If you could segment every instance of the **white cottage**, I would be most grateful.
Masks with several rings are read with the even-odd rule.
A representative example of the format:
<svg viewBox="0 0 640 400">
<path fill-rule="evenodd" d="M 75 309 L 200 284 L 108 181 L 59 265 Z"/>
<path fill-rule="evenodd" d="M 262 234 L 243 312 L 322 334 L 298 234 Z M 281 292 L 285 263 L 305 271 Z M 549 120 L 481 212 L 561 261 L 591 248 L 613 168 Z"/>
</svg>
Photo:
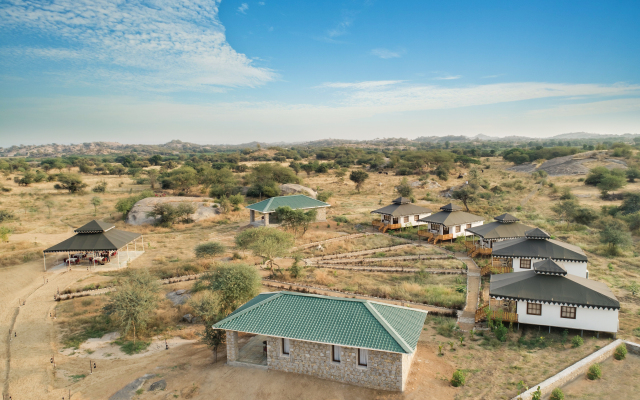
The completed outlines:
<svg viewBox="0 0 640 400">
<path fill-rule="evenodd" d="M 385 232 L 390 229 L 399 229 L 405 227 L 412 227 L 426 224 L 425 222 L 421 222 L 420 219 L 429 216 L 433 212 L 428 208 L 422 207 L 411 203 L 410 199 L 403 197 L 399 197 L 389 205 L 371 212 L 373 214 L 380 214 L 380 220 L 374 220 L 372 224 L 381 231 Z"/>
<path fill-rule="evenodd" d="M 526 232 L 525 237 L 521 238 L 494 243 L 492 253 L 492 265 L 495 267 L 503 266 L 512 268 L 514 272 L 527 271 L 531 271 L 534 263 L 549 258 L 559 264 L 566 270 L 568 274 L 588 279 L 587 256 L 580 247 L 556 240 L 551 239 L 549 234 L 539 228 L 535 228 Z"/>
<path fill-rule="evenodd" d="M 484 218 L 479 216 L 462 211 L 462 207 L 450 203 L 440 208 L 440 212 L 420 219 L 420 222 L 426 223 L 428 229 L 418 231 L 419 236 L 427 237 L 430 242 L 436 243 L 439 241 L 452 240 L 460 236 L 465 236 L 474 235 L 468 229 L 479 226 L 483 224 Z"/>
<path fill-rule="evenodd" d="M 570 274 L 562 265 L 549 258 L 535 263 L 529 271 L 492 275 L 490 286 L 490 295 L 493 299 L 514 302 L 517 315 L 516 322 L 534 325 L 612 333 L 616 334 L 618 330 L 618 315 L 620 303 L 606 284 Z"/>
</svg>

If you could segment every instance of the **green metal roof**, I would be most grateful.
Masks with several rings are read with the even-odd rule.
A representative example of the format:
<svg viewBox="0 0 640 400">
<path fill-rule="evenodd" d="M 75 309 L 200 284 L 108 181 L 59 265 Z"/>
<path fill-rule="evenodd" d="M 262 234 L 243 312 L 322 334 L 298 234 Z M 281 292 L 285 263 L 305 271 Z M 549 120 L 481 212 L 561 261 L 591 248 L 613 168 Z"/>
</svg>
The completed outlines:
<svg viewBox="0 0 640 400">
<path fill-rule="evenodd" d="M 396 306 L 365 300 L 306 294 L 283 291 L 258 295 L 226 318 L 215 324 L 213 328 L 307 341 L 399 353 L 409 354 L 414 352 L 427 315 L 425 311 Z"/>
<path fill-rule="evenodd" d="M 290 196 L 283 196 L 273 197 L 248 206 L 246 208 L 263 213 L 267 213 L 274 212 L 279 207 L 288 206 L 293 209 L 307 209 L 323 207 L 330 207 L 330 204 L 318 200 L 304 195 L 292 195 Z"/>
</svg>

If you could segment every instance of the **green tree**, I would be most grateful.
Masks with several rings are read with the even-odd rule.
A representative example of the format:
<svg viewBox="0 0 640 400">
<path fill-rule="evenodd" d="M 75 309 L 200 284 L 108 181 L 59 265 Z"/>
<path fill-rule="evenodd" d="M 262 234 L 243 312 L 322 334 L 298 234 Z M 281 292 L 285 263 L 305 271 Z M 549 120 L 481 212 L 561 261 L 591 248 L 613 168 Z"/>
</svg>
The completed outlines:
<svg viewBox="0 0 640 400">
<path fill-rule="evenodd" d="M 150 185 L 152 190 L 155 189 L 158 180 L 159 172 L 158 170 L 151 168 L 149 169 L 144 170 L 144 174 L 146 174 L 149 180 Z"/>
<path fill-rule="evenodd" d="M 301 168 L 301 164 L 295 161 L 291 161 L 293 162 L 290 162 L 289 166 L 296 174 L 296 175 L 300 172 Z"/>
<path fill-rule="evenodd" d="M 628 182 L 635 182 L 636 179 L 640 179 L 640 170 L 636 167 L 631 167 L 626 170 L 625 173 Z"/>
<path fill-rule="evenodd" d="M 631 236 L 625 223 L 620 220 L 610 217 L 602 220 L 602 228 L 599 234 L 601 243 L 608 245 L 608 253 L 611 255 L 617 255 L 619 252 L 619 248 L 624 248 L 630 245 L 632 241 Z"/>
<path fill-rule="evenodd" d="M 477 199 L 476 190 L 470 185 L 466 185 L 461 188 L 452 192 L 452 199 L 458 200 L 462 201 L 467 211 L 469 211 L 468 203 L 469 204 L 474 202 L 478 200 Z"/>
<path fill-rule="evenodd" d="M 324 202 L 326 202 L 333 196 L 333 192 L 324 190 L 324 191 L 318 193 L 317 196 L 317 200 Z"/>
<path fill-rule="evenodd" d="M 436 176 L 440 179 L 444 181 L 447 181 L 449 177 L 450 170 L 450 166 L 447 164 L 440 164 L 436 167 L 435 172 Z"/>
<path fill-rule="evenodd" d="M 176 206 L 174 206 L 168 203 L 159 203 L 153 206 L 152 211 L 148 212 L 146 216 L 156 218 L 156 224 L 160 226 L 171 227 L 176 221 L 189 222 L 190 220 L 189 216 L 196 212 L 196 205 L 185 203 L 181 203 Z"/>
<path fill-rule="evenodd" d="M 606 198 L 610 192 L 616 190 L 620 188 L 626 184 L 625 177 L 611 174 L 606 176 L 601 179 L 600 183 L 597 184 L 597 188 L 601 191 L 602 198 Z"/>
<path fill-rule="evenodd" d="M 413 196 L 413 189 L 409 183 L 407 178 L 405 176 L 401 181 L 400 183 L 395 189 L 401 197 L 404 197 L 409 198 Z"/>
<path fill-rule="evenodd" d="M 240 209 L 240 205 L 242 205 L 243 204 L 245 200 L 243 195 L 238 193 L 238 194 L 233 195 L 229 196 L 229 201 L 232 205 L 233 207 L 233 211 L 239 211 Z"/>
<path fill-rule="evenodd" d="M 11 228 L 3 226 L 0 226 L 0 242 L 5 243 L 9 241 L 9 237 L 12 233 L 13 232 Z"/>
<path fill-rule="evenodd" d="M 46 206 L 48 210 L 49 218 L 51 217 L 51 210 L 55 205 L 55 203 L 50 199 L 45 199 L 44 201 L 44 205 Z"/>
<path fill-rule="evenodd" d="M 91 204 L 94 205 L 94 216 L 97 216 L 97 207 L 101 205 L 102 203 L 102 199 L 96 196 L 94 196 L 91 200 Z"/>
<path fill-rule="evenodd" d="M 152 318 L 158 302 L 158 294 L 159 288 L 156 280 L 145 270 L 136 270 L 130 275 L 112 296 L 110 302 L 105 308 L 106 313 L 113 316 L 123 336 L 132 331 L 134 345 L 137 337 L 137 331 L 143 330 Z"/>
<path fill-rule="evenodd" d="M 307 174 L 308 177 L 315 169 L 315 166 L 311 163 L 307 163 L 309 164 L 303 164 L 299 167 Z"/>
<path fill-rule="evenodd" d="M 308 229 L 310 224 L 316 220 L 317 214 L 317 210 L 313 209 L 305 211 L 306 210 L 294 210 L 287 206 L 279 207 L 275 210 L 276 215 L 282 226 L 286 229 L 291 229 L 295 235 L 301 230 L 303 236 Z"/>
<path fill-rule="evenodd" d="M 55 184 L 54 188 L 58 190 L 68 190 L 69 193 L 79 193 L 83 191 L 88 185 L 82 181 L 82 178 L 77 174 L 59 174 L 57 179 L 59 183 Z"/>
<path fill-rule="evenodd" d="M 563 220 L 572 220 L 573 216 L 579 207 L 579 205 L 576 199 L 572 199 L 568 200 L 565 200 L 561 202 L 554 204 L 550 209 L 559 216 Z"/>
<path fill-rule="evenodd" d="M 202 276 L 199 280 L 199 286 L 204 287 L 214 292 L 219 296 L 218 301 L 220 314 L 225 316 L 260 293 L 261 281 L 260 275 L 255 267 L 244 264 L 219 264 L 211 271 Z"/>
<path fill-rule="evenodd" d="M 201 172 L 200 182 L 209 189 L 209 197 L 215 197 L 230 196 L 238 185 L 238 180 L 231 170 L 228 168 L 217 169 L 209 168 Z"/>
<path fill-rule="evenodd" d="M 126 216 L 137 202 L 145 198 L 154 197 L 154 193 L 150 190 L 143 190 L 140 194 L 121 199 L 115 204 L 115 209 L 123 214 L 123 218 L 127 217 Z"/>
<path fill-rule="evenodd" d="M 621 205 L 619 206 L 619 210 L 622 214 L 626 215 L 635 213 L 640 211 L 640 193 L 626 193 L 623 200 Z"/>
<path fill-rule="evenodd" d="M 194 316 L 200 319 L 204 325 L 204 331 L 201 335 L 201 341 L 209 347 L 214 354 L 214 363 L 217 363 L 218 347 L 226 342 L 225 330 L 215 329 L 211 326 L 224 317 L 221 313 L 220 306 L 220 297 L 217 293 L 207 290 L 196 296 L 189 301 L 189 304 L 192 308 Z"/>
<path fill-rule="evenodd" d="M 356 184 L 356 189 L 359 193 L 361 188 L 364 183 L 369 177 L 368 173 L 363 170 L 355 170 L 350 173 L 349 179 Z"/>
<path fill-rule="evenodd" d="M 208 258 L 217 256 L 222 254 L 226 251 L 226 247 L 222 243 L 216 242 L 206 242 L 196 246 L 194 251 L 197 258 Z"/>
<path fill-rule="evenodd" d="M 282 257 L 288 254 L 290 249 L 294 243 L 293 235 L 287 232 L 281 231 L 275 228 L 265 227 L 248 229 L 241 232 L 235 237 L 236 245 L 241 249 L 246 250 L 250 250 L 255 256 L 262 257 L 265 264 L 270 264 L 271 268 L 274 264 L 273 260 L 278 257 Z"/>
<path fill-rule="evenodd" d="M 162 187 L 166 189 L 171 189 L 177 192 L 183 192 L 188 194 L 192 188 L 198 184 L 198 179 L 197 172 L 192 168 L 188 166 L 183 166 L 170 172 L 166 173 L 162 179 Z"/>
</svg>

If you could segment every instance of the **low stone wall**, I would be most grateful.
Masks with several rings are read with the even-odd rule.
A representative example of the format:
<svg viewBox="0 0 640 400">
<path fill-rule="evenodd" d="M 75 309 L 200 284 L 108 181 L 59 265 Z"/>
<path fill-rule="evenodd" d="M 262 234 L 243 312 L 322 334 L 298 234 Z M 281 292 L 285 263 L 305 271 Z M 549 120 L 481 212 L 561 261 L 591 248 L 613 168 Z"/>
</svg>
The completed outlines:
<svg viewBox="0 0 640 400">
<path fill-rule="evenodd" d="M 533 386 L 532 388 L 518 396 L 515 397 L 511 400 L 531 400 L 534 392 L 540 387 L 543 398 L 551 393 L 555 388 L 563 386 L 579 376 L 586 373 L 590 366 L 596 363 L 599 363 L 611 357 L 614 352 L 616 347 L 623 343 L 627 344 L 627 350 L 630 346 L 622 340 L 615 340 L 615 341 L 586 357 L 555 375 L 551 377 L 539 384 Z M 640 346 L 633 350 L 640 350 Z"/>
<path fill-rule="evenodd" d="M 359 234 L 346 235 L 340 236 L 333 238 L 321 241 L 318 241 L 310 243 L 305 244 L 295 247 L 295 249 L 300 250 L 298 249 L 303 249 L 319 245 L 320 244 L 327 243 L 338 240 L 346 240 L 365 236 L 374 234 L 372 233 L 357 233 Z"/>
<path fill-rule="evenodd" d="M 348 258 L 344 259 L 328 258 L 332 260 L 333 263 L 346 264 L 360 264 L 381 262 L 390 261 L 398 261 L 421 260 L 431 260 L 450 259 L 454 259 L 454 257 L 450 255 L 435 255 L 421 254 L 419 255 L 396 256 L 386 257 L 360 258 Z M 307 259 L 308 262 L 312 263 L 316 263 L 324 260 L 319 260 Z M 400 246 L 406 246 L 405 244 Z"/>
<path fill-rule="evenodd" d="M 340 270 L 348 270 L 364 272 L 379 272 L 402 273 L 415 273 L 421 271 L 420 269 L 408 267 L 405 268 L 399 267 L 369 266 L 368 267 L 351 265 L 319 264 L 313 264 L 309 267 L 318 268 L 322 268 Z M 454 274 L 460 275 L 468 273 L 463 269 L 429 269 L 427 268 L 423 271 L 430 274 L 445 274 L 449 275 Z"/>
<path fill-rule="evenodd" d="M 356 257 L 360 255 L 364 255 L 371 254 L 378 252 L 389 251 L 411 246 L 416 246 L 412 243 L 403 244 L 392 246 L 388 246 L 377 248 L 345 253 L 340 253 L 325 255 L 318 257 L 312 257 L 305 259 L 308 261 L 314 261 L 332 259 Z"/>
<path fill-rule="evenodd" d="M 626 341 L 624 341 L 625 344 L 629 353 L 639 356 L 640 356 L 640 344 L 632 342 Z"/>
<path fill-rule="evenodd" d="M 341 347 L 341 363 L 333 362 L 331 356 L 332 346 L 327 344 L 309 342 L 297 340 L 290 340 L 290 350 L 288 356 L 282 356 L 281 338 L 267 337 L 267 361 L 269 369 L 303 374 L 364 387 L 393 391 L 403 391 L 403 375 L 407 375 L 412 357 L 403 357 L 403 354 L 368 350 L 368 367 L 361 367 L 357 365 L 357 348 Z"/>
</svg>

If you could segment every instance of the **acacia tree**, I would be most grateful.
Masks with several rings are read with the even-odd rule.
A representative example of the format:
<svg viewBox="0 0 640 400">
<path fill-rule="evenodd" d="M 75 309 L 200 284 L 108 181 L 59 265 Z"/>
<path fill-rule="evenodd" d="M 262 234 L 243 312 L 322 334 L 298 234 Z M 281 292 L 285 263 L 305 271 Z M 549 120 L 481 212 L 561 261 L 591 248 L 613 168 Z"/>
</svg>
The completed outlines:
<svg viewBox="0 0 640 400">
<path fill-rule="evenodd" d="M 151 189 L 155 189 L 155 185 L 157 184 L 157 180 L 159 175 L 159 171 L 155 169 L 151 168 L 146 170 L 142 172 L 148 176 L 151 187 Z"/>
<path fill-rule="evenodd" d="M 159 288 L 155 279 L 151 276 L 147 270 L 142 271 L 138 270 L 133 272 L 118 289 L 113 295 L 110 302 L 105 308 L 106 313 L 114 316 L 122 334 L 125 335 L 132 331 L 134 346 L 136 341 L 136 330 L 144 329 L 152 317 L 157 305 Z"/>
<path fill-rule="evenodd" d="M 369 177 L 368 173 L 362 170 L 354 170 L 356 171 L 352 171 L 349 177 L 350 180 L 355 183 L 357 190 L 359 194 L 361 188 L 364 183 Z"/>
<path fill-rule="evenodd" d="M 204 325 L 204 331 L 201 335 L 201 341 L 209 347 L 214 352 L 214 363 L 217 363 L 218 347 L 226 342 L 226 335 L 224 330 L 218 329 L 214 329 L 212 326 L 224 317 L 220 309 L 220 294 L 207 290 L 190 300 L 189 305 L 192 307 L 194 316 L 199 318 Z"/>
<path fill-rule="evenodd" d="M 477 199 L 476 195 L 476 191 L 471 185 L 467 185 L 452 192 L 452 199 L 454 199 L 462 201 L 468 213 L 469 210 L 468 204 L 475 202 Z"/>
<path fill-rule="evenodd" d="M 603 199 L 608 196 L 609 192 L 620 188 L 626 184 L 626 181 L 624 177 L 619 175 L 610 174 L 602 178 L 598 184 L 597 183 L 597 187 L 601 192 L 601 196 Z"/>
<path fill-rule="evenodd" d="M 275 258 L 284 256 L 288 254 L 290 249 L 294 243 L 293 235 L 287 232 L 281 231 L 275 228 L 261 227 L 260 228 L 248 229 L 238 234 L 235 239 L 236 245 L 243 250 L 250 250 L 255 256 L 262 257 L 265 264 L 270 264 L 270 267 L 273 267 Z"/>
<path fill-rule="evenodd" d="M 78 193 L 83 191 L 88 185 L 82 181 L 80 175 L 76 174 L 60 174 L 57 179 L 59 183 L 55 184 L 54 188 L 58 190 L 67 190 L 71 193 Z"/>
<path fill-rule="evenodd" d="M 91 200 L 91 204 L 94 205 L 94 216 L 97 216 L 97 207 L 102 204 L 102 199 L 96 196 L 94 196 Z"/>
<path fill-rule="evenodd" d="M 218 314 L 224 317 L 249 300 L 259 294 L 261 283 L 261 278 L 255 267 L 244 264 L 219 264 L 211 271 L 202 276 L 196 284 L 197 287 L 203 287 L 216 293 L 219 313 Z"/>
<path fill-rule="evenodd" d="M 302 210 L 294 210 L 287 206 L 282 207 L 278 207 L 275 211 L 277 217 L 283 227 L 285 228 L 291 229 L 295 236 L 301 229 L 303 236 L 308 229 L 310 224 L 316 220 L 317 214 L 317 210 L 314 209 L 306 211 Z"/>
<path fill-rule="evenodd" d="M 608 253 L 611 255 L 617 255 L 619 252 L 619 248 L 623 248 L 628 246 L 632 243 L 632 239 L 627 227 L 622 221 L 611 217 L 602 220 L 602 229 L 599 233 L 601 243 L 608 245 Z"/>
</svg>

